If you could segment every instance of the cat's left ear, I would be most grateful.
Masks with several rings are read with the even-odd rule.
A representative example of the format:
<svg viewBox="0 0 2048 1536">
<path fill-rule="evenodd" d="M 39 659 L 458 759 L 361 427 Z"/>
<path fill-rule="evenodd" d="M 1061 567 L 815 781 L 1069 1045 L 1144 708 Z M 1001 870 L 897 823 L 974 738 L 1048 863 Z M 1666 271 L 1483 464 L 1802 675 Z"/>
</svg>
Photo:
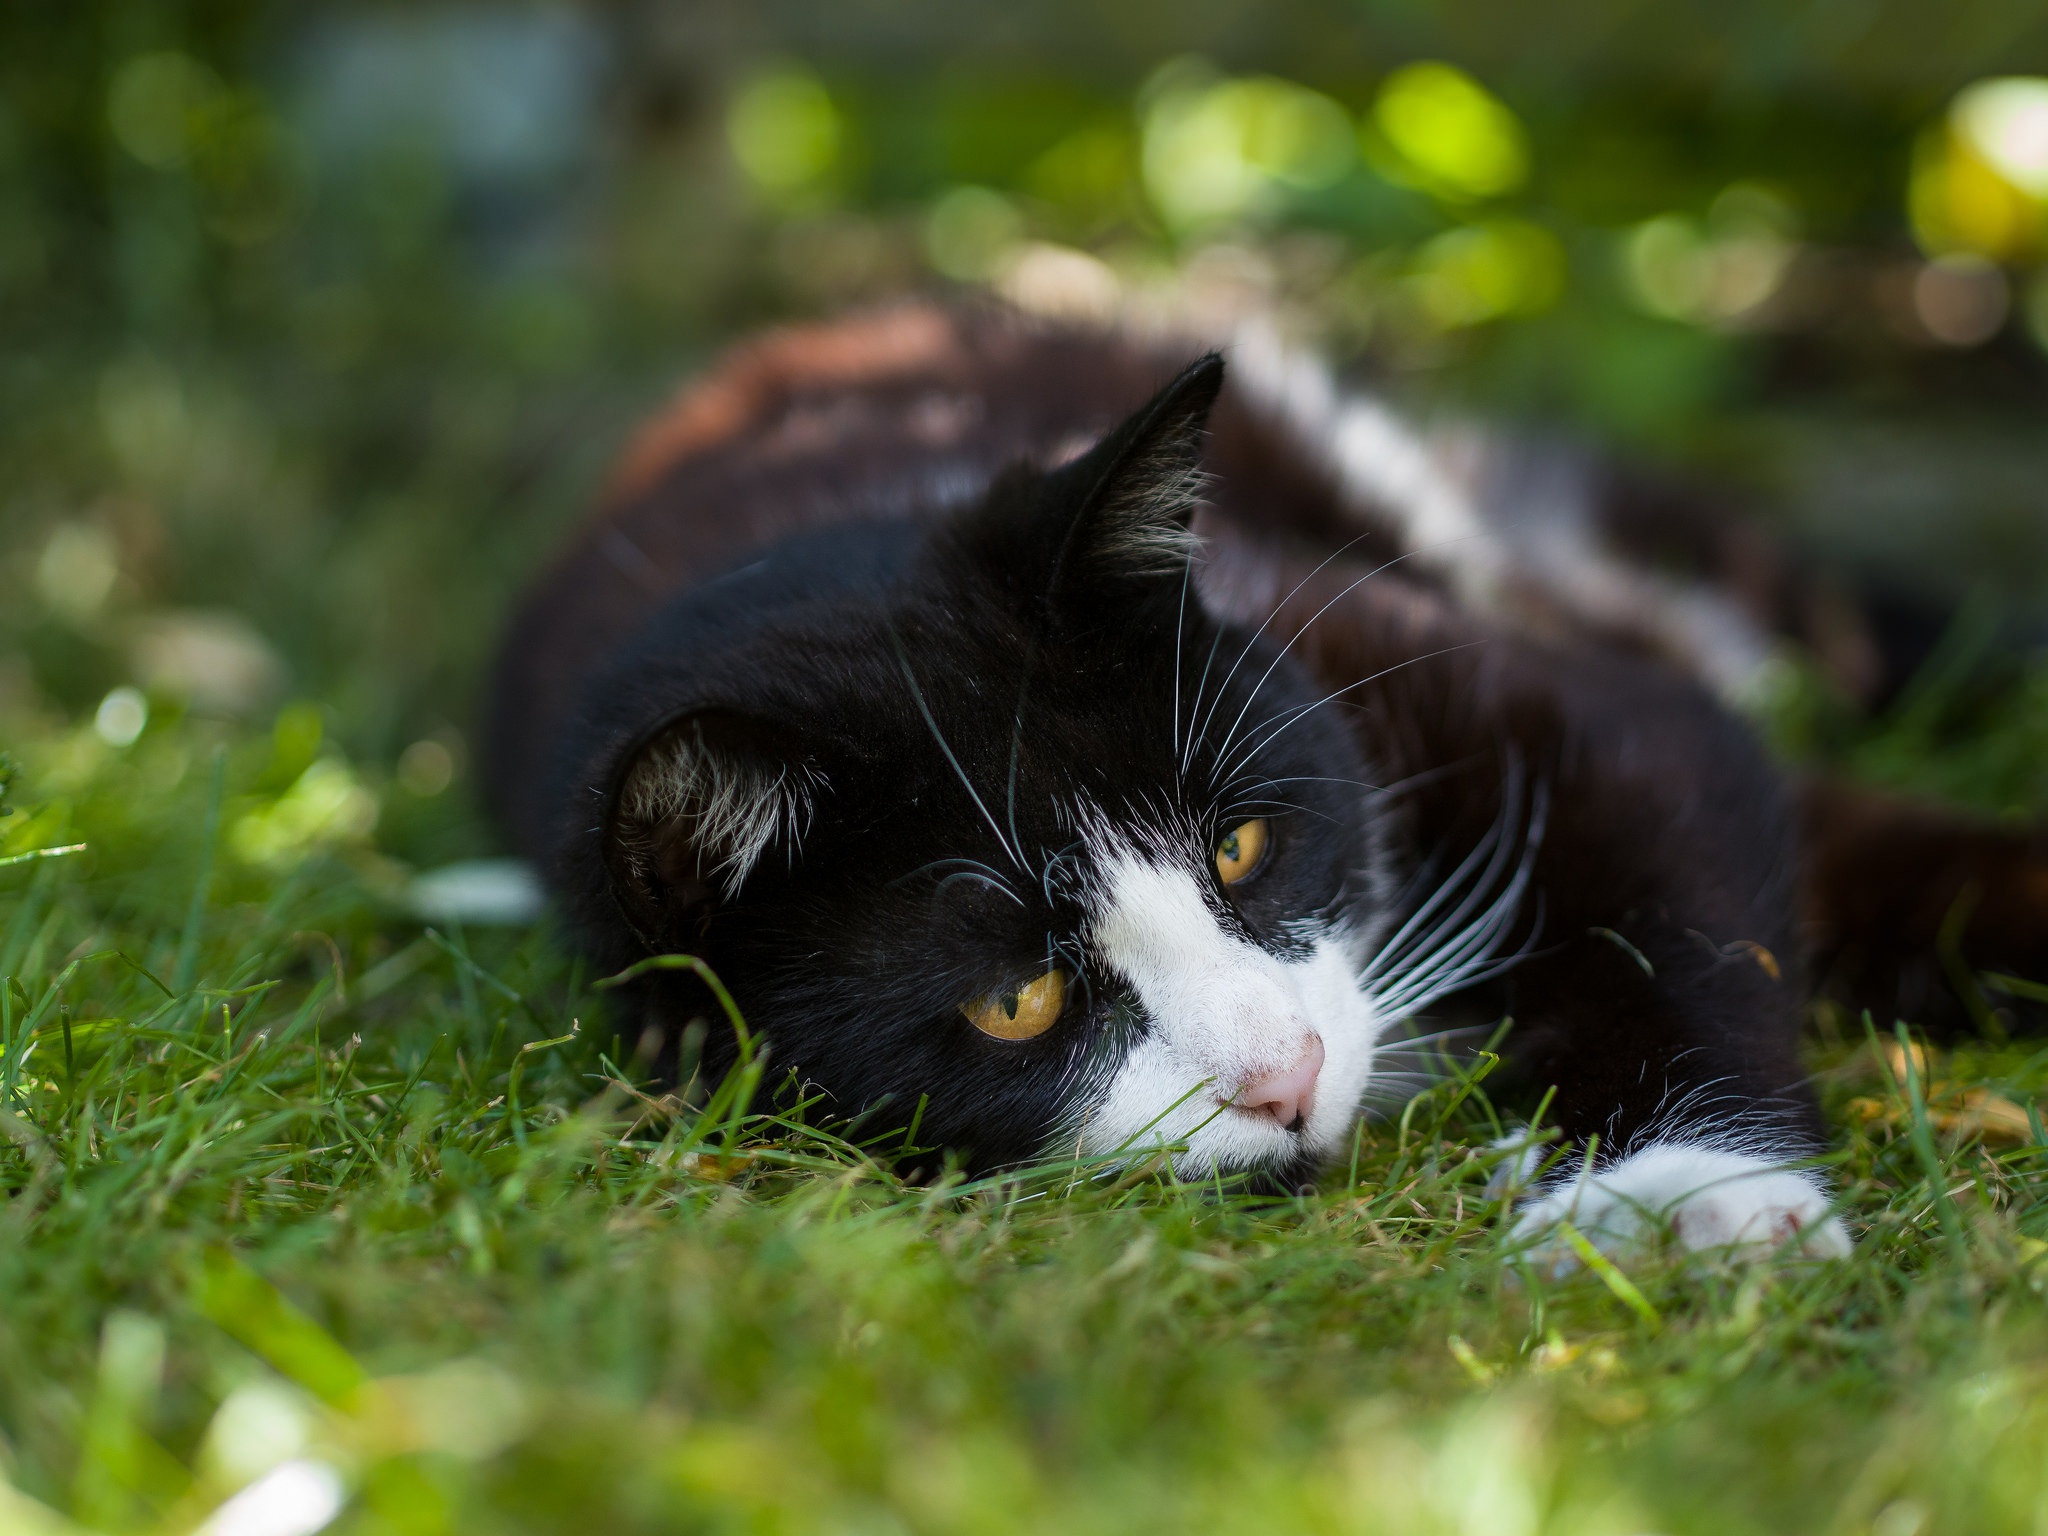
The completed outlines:
<svg viewBox="0 0 2048 1536">
<path fill-rule="evenodd" d="M 807 828 L 826 780 L 793 733 L 774 723 L 734 711 L 707 708 L 673 721 L 627 756 L 606 817 L 604 855 L 612 890 L 624 918 L 651 950 L 689 944 L 719 904 L 733 897 L 759 862 L 778 847 L 791 853 Z"/>
<path fill-rule="evenodd" d="M 1010 574 L 1047 599 L 1102 584 L 1149 584 L 1163 577 L 1180 578 L 1193 544 L 1189 524 L 1200 503 L 1204 480 L 1201 464 L 1208 419 L 1223 383 L 1223 357 L 1213 352 L 1197 360 L 1088 452 L 1050 472 L 997 485 L 974 541 Z"/>
</svg>

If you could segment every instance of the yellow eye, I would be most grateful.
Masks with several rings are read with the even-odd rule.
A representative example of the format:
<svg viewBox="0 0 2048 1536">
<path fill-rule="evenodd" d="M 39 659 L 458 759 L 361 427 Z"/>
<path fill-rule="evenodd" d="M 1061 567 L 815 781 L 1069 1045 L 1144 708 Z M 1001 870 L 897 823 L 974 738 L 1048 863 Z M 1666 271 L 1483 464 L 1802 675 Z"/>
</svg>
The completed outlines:
<svg viewBox="0 0 2048 1536">
<path fill-rule="evenodd" d="M 1003 1040 L 1020 1040 L 1034 1038 L 1052 1027 L 1063 1011 L 1066 984 L 1064 973 L 1055 967 L 1024 987 L 993 993 L 962 1006 L 961 1011 L 982 1033 Z"/>
<path fill-rule="evenodd" d="M 1225 885 L 1234 885 L 1252 874 L 1260 865 L 1267 849 L 1269 838 L 1268 822 L 1263 818 L 1254 818 L 1238 825 L 1223 838 L 1216 848 L 1214 860 L 1219 877 Z"/>
</svg>

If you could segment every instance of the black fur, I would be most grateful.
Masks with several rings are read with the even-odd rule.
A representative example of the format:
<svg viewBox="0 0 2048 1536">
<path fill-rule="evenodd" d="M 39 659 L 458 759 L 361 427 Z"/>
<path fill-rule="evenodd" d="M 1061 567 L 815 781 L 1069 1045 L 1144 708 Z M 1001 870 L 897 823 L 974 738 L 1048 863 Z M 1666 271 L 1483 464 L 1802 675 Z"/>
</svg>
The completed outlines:
<svg viewBox="0 0 2048 1536">
<path fill-rule="evenodd" d="M 1073 1100 L 1144 1023 L 1121 986 L 1081 949 L 1073 854 L 1081 831 L 1061 814 L 1082 795 L 1123 824 L 1188 823 L 1206 845 L 1243 816 L 1268 814 L 1275 831 L 1270 870 L 1218 908 L 1236 929 L 1282 954 L 1299 943 L 1286 924 L 1354 908 L 1370 894 L 1377 837 L 1364 760 L 1338 716 L 1312 708 L 1322 691 L 1268 641 L 1209 619 L 1171 548 L 1191 517 L 1201 426 L 1223 373 L 1214 357 L 1197 364 L 1095 450 L 1054 471 L 1015 466 L 976 501 L 886 523 L 856 523 L 796 537 L 664 604 L 637 641 L 596 675 L 566 737 L 558 795 L 582 809 L 556 865 L 583 942 L 615 965 L 648 951 L 688 950 L 708 959 L 785 1068 L 827 1093 L 842 1112 L 903 1122 L 923 1107 L 919 1137 L 991 1165 L 1035 1156 Z M 622 780 L 648 742 L 690 720 L 709 720 L 709 752 L 754 753 L 771 741 L 820 785 L 808 828 L 768 849 L 737 895 L 721 900 L 709 873 L 677 865 L 645 886 L 621 877 L 614 838 Z M 1081 997 L 1049 1034 L 1028 1042 L 991 1041 L 966 1022 L 960 1003 L 1042 969 L 1051 957 L 1075 973 Z M 671 1025 L 704 1009 L 691 981 L 664 978 L 650 985 L 653 1015 Z M 712 1069 L 729 1061 L 730 1038 L 712 1034 Z"/>
</svg>

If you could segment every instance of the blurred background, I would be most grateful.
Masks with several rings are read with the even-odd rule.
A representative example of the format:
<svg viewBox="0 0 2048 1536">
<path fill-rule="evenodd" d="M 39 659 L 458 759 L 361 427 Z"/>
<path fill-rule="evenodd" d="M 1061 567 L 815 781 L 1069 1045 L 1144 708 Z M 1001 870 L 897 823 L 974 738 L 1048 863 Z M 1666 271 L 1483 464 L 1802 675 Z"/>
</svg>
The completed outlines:
<svg viewBox="0 0 2048 1536">
<path fill-rule="evenodd" d="M 614 3 L 266 4 L 258 0 L 76 0 L 0 10 L 0 742 L 113 754 L 195 717 L 269 742 L 231 846 L 249 862 L 362 839 L 417 864 L 489 849 L 466 794 L 475 691 L 506 603 L 583 505 L 635 418 L 723 342 L 759 324 L 923 290 L 986 286 L 1037 306 L 1106 314 L 1170 287 L 1227 290 L 1422 412 L 1476 412 L 1722 485 L 1849 580 L 1907 589 L 1979 617 L 1941 653 L 1945 690 L 1904 699 L 1926 741 L 1974 755 L 1949 788 L 1994 810 L 2048 807 L 2048 670 L 1970 638 L 2039 619 L 2048 598 L 2048 16 L 2032 0 L 1135 0 L 1110 6 L 1070 0 L 618 0 Z M 1810 678 L 1790 685 L 1775 724 L 1797 751 L 1855 754 L 1881 778 L 1886 747 Z M 173 785 L 192 764 L 174 743 L 149 772 Z"/>
</svg>

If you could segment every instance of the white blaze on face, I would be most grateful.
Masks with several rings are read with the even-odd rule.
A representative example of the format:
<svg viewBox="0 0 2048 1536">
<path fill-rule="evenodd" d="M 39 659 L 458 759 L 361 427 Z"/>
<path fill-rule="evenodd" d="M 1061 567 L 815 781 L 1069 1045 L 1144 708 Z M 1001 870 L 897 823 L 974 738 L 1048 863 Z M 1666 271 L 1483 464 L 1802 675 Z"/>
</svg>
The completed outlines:
<svg viewBox="0 0 2048 1536">
<path fill-rule="evenodd" d="M 1098 959 L 1131 987 L 1145 1017 L 1144 1034 L 1111 1075 L 1106 1092 L 1081 1111 L 1070 1131 L 1086 1154 L 1185 1142 L 1188 1150 L 1175 1161 L 1185 1177 L 1276 1164 L 1303 1153 L 1329 1155 L 1349 1133 L 1367 1085 L 1380 1021 L 1356 982 L 1357 962 L 1342 932 L 1315 936 L 1305 958 L 1285 961 L 1226 929 L 1205 900 L 1200 876 L 1182 865 L 1156 860 L 1123 845 L 1101 856 L 1087 940 Z M 1245 1089 L 1287 1074 L 1320 1046 L 1323 1058 L 1310 1109 L 1297 1130 L 1286 1129 L 1270 1115 L 1232 1106 Z"/>
</svg>

